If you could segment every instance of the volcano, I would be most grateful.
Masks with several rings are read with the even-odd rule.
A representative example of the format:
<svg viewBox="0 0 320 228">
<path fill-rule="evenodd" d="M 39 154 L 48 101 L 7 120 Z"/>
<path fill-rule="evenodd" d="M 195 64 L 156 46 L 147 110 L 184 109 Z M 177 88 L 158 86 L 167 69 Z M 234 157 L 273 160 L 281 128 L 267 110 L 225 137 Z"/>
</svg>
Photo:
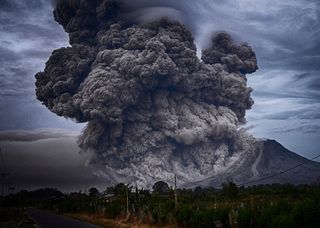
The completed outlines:
<svg viewBox="0 0 320 228">
<path fill-rule="evenodd" d="M 58 0 L 53 15 L 69 35 L 70 47 L 63 47 L 53 51 L 43 71 L 36 74 L 36 96 L 50 111 L 62 117 L 71 119 L 78 123 L 87 123 L 79 138 L 78 145 L 82 152 L 92 154 L 90 164 L 94 166 L 96 175 L 103 176 L 110 183 L 122 182 L 142 187 L 148 187 L 159 180 L 170 182 L 177 176 L 181 186 L 206 185 L 213 185 L 232 180 L 240 184 L 282 171 L 303 162 L 303 158 L 293 155 L 274 142 L 256 139 L 247 133 L 243 126 L 247 123 L 245 116 L 254 103 L 250 93 L 254 90 L 247 85 L 247 75 L 258 71 L 258 60 L 252 47 L 248 43 L 235 40 L 225 31 L 216 31 L 208 41 L 210 45 L 201 50 L 201 57 L 194 38 L 195 31 L 188 27 L 188 22 L 175 17 L 167 17 L 166 13 L 160 10 L 158 17 L 145 21 L 138 20 L 143 14 L 125 0 L 96 0 L 68 1 Z M 279 176 L 282 182 L 309 183 L 320 169 L 306 171 L 301 167 L 293 172 L 299 172 L 299 177 L 293 181 L 294 173 Z M 280 181 L 275 179 L 264 179 L 271 182 Z"/>
<path fill-rule="evenodd" d="M 296 185 L 303 184 L 310 184 L 319 183 L 320 177 L 320 163 L 309 160 L 285 148 L 285 147 L 275 140 L 266 139 L 260 141 L 262 145 L 262 150 L 257 150 L 256 153 L 240 155 L 234 164 L 226 167 L 222 167 L 223 171 L 220 173 L 204 180 L 186 184 L 182 187 L 189 187 L 189 188 L 198 186 L 209 187 L 220 187 L 222 183 L 232 181 L 239 185 L 249 186 L 249 185 L 272 184 L 278 183 L 281 184 L 292 184 Z M 231 157 L 228 159 L 235 159 Z"/>
</svg>

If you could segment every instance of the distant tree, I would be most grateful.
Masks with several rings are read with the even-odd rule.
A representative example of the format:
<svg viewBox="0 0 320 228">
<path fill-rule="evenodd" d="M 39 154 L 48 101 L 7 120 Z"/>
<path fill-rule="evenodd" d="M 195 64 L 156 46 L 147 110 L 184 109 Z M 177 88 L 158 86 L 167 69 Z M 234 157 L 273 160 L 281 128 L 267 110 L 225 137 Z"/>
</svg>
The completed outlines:
<svg viewBox="0 0 320 228">
<path fill-rule="evenodd" d="M 230 199 L 237 199 L 239 196 L 239 190 L 236 184 L 232 182 L 228 182 L 230 183 L 223 183 L 222 186 L 222 192 L 224 196 Z"/>
<path fill-rule="evenodd" d="M 113 194 L 119 196 L 123 195 L 124 194 L 125 194 L 127 186 L 123 183 L 120 183 L 114 186 L 107 187 L 107 189 L 105 191 L 106 194 Z"/>
<path fill-rule="evenodd" d="M 203 192 L 203 188 L 202 190 L 201 186 L 197 186 L 194 190 L 194 193 L 199 194 L 201 194 Z"/>
<path fill-rule="evenodd" d="M 94 187 L 93 187 L 89 189 L 89 196 L 91 197 L 95 197 L 99 195 L 100 193 L 98 189 Z"/>
<path fill-rule="evenodd" d="M 40 189 L 39 189 L 29 192 L 29 195 L 33 197 L 40 198 L 59 197 L 63 196 L 63 193 L 60 191 L 56 189 L 52 188 L 42 188 Z"/>
<path fill-rule="evenodd" d="M 114 194 L 118 196 L 125 196 L 126 194 L 127 187 L 124 183 L 121 183 L 117 184 L 114 188 Z"/>
<path fill-rule="evenodd" d="M 152 188 L 154 193 L 163 194 L 168 193 L 170 189 L 167 183 L 163 181 L 159 181 L 155 183 Z"/>
</svg>

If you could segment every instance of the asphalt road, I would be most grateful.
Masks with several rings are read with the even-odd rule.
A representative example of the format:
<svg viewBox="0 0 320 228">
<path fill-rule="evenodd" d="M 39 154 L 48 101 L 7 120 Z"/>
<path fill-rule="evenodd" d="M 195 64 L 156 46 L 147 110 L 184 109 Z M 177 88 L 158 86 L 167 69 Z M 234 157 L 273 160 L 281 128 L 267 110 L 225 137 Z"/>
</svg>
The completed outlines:
<svg viewBox="0 0 320 228">
<path fill-rule="evenodd" d="M 29 208 L 28 210 L 27 208 L 27 213 L 30 219 L 31 219 L 36 223 L 37 227 L 42 228 L 102 228 L 102 227 L 94 225 L 84 222 L 73 219 L 68 218 L 43 211 L 33 208 Z"/>
</svg>

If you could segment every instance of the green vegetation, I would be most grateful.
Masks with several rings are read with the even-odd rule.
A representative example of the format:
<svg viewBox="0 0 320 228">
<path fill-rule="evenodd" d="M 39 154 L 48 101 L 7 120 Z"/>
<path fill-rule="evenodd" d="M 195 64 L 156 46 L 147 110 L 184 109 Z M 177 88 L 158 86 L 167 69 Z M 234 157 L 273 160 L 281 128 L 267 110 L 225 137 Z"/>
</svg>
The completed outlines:
<svg viewBox="0 0 320 228">
<path fill-rule="evenodd" d="M 269 185 L 238 188 L 234 183 L 223 184 L 221 189 L 208 188 L 182 189 L 177 190 L 178 199 L 176 208 L 175 201 L 175 191 L 164 182 L 157 182 L 154 186 L 152 191 L 137 189 L 121 184 L 108 188 L 101 193 L 95 188 L 91 188 L 88 194 L 79 192 L 67 194 L 51 189 L 44 189 L 30 192 L 24 191 L 6 197 L 3 203 L 3 207 L 10 208 L 21 208 L 29 206 L 40 208 L 63 214 L 70 213 L 84 213 L 93 215 L 98 214 L 109 219 L 126 219 L 126 221 L 140 221 L 141 223 L 159 226 L 170 225 L 176 227 L 241 227 L 259 227 L 264 228 L 275 227 L 304 227 L 315 228 L 320 226 L 320 186 L 311 186 L 303 185 L 299 186 L 287 185 Z"/>
</svg>

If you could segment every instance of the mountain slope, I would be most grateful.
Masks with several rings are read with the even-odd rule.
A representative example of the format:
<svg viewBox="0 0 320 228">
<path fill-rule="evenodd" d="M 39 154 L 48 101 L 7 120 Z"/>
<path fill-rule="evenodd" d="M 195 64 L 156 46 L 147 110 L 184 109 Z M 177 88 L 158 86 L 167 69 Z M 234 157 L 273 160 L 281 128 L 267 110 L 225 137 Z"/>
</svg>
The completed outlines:
<svg viewBox="0 0 320 228">
<path fill-rule="evenodd" d="M 242 159 L 240 158 L 238 162 L 231 166 L 224 172 L 201 181 L 186 184 L 182 187 L 209 186 L 220 187 L 222 182 L 233 181 L 238 184 L 251 185 L 280 183 L 303 184 L 307 184 L 319 182 L 320 176 L 320 163 L 311 161 L 288 150 L 275 140 L 266 140 L 262 142 L 262 149 L 253 154 L 243 154 Z M 271 178 L 263 178 L 277 174 L 305 162 L 307 163 L 291 170 L 280 175 L 277 175 Z M 264 180 L 256 182 L 252 182 L 260 179 L 264 179 Z"/>
</svg>

